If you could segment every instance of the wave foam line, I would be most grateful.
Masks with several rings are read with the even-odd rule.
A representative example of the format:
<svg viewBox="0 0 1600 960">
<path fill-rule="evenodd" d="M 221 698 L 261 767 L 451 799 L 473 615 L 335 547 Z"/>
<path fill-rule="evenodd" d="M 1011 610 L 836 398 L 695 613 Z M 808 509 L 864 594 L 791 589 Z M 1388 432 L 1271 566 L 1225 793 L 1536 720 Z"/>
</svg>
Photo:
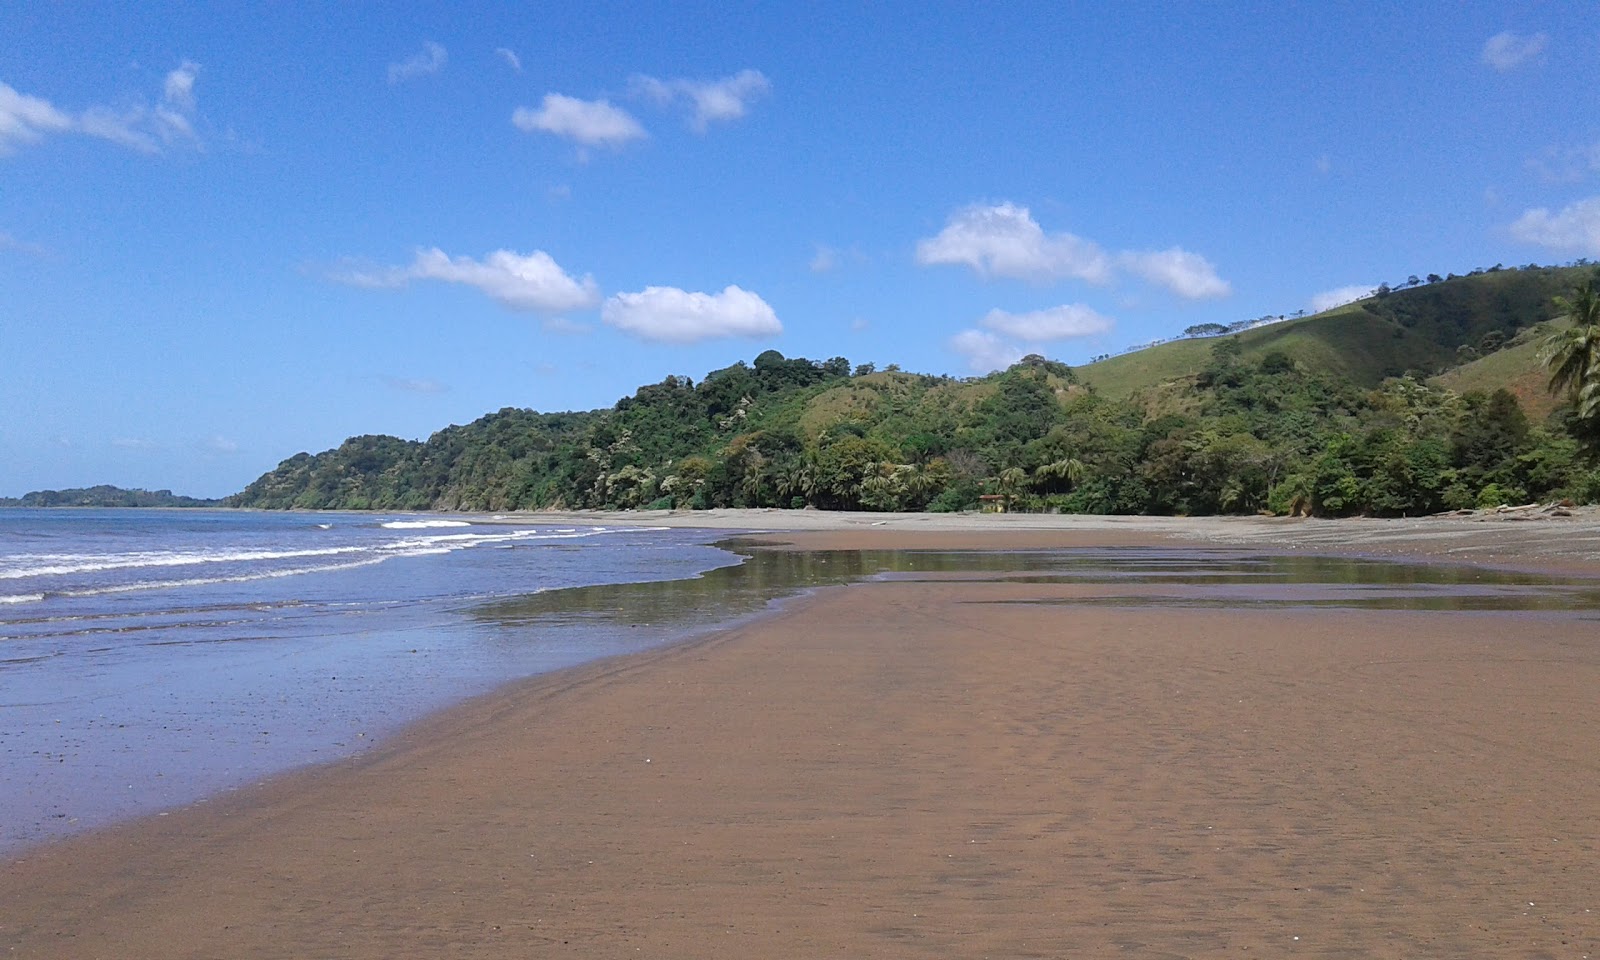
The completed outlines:
<svg viewBox="0 0 1600 960">
<path fill-rule="evenodd" d="M 116 554 L 97 557 L 89 555 L 56 555 L 18 556 L 13 560 L 56 561 L 53 565 L 0 569 L 0 580 L 42 576 L 54 576 L 119 569 L 184 566 L 213 563 L 264 561 L 338 555 L 368 551 L 373 548 L 363 545 L 300 550 L 264 550 L 211 553 L 146 553 Z"/>
</svg>

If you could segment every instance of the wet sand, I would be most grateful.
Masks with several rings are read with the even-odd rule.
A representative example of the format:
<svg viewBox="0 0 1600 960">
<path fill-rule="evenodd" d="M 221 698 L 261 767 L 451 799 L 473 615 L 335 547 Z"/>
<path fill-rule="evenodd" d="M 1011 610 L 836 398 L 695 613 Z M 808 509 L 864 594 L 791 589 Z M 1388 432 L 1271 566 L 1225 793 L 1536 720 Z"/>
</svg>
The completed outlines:
<svg viewBox="0 0 1600 960">
<path fill-rule="evenodd" d="M 703 640 L 527 681 L 424 722 L 363 758 L 293 775 L 172 813 L 39 849 L 0 869 L 0 948 L 17 957 L 809 957 L 1312 956 L 1321 957 L 1600 956 L 1600 709 L 1600 632 L 1594 619 L 1401 611 L 1072 607 L 1069 583 L 964 580 L 872 583 L 823 589 L 765 619 Z M 1044 547 L 1107 543 L 1111 531 L 900 531 L 866 528 L 782 537 L 815 547 Z M 1153 539 L 1138 530 L 1114 534 L 1124 545 Z"/>
</svg>

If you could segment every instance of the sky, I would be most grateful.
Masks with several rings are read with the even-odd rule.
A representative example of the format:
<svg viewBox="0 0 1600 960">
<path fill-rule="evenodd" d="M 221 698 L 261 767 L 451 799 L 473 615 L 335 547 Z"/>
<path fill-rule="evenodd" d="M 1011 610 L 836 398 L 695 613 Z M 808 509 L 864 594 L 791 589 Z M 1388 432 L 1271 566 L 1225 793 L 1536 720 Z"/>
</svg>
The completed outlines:
<svg viewBox="0 0 1600 960">
<path fill-rule="evenodd" d="M 1207 324 L 1313 309 L 1410 276 L 1600 257 L 1600 8 L 1593 3 L 748 4 L 79 4 L 10 0 L 0 10 L 0 496 L 103 483 L 217 497 L 234 492 L 287 457 L 374 432 L 416 439 L 507 406 L 549 411 L 603 407 L 671 374 L 695 377 L 767 351 L 959 376 L 981 375 L 1033 351 L 1072 364 Z"/>
</svg>

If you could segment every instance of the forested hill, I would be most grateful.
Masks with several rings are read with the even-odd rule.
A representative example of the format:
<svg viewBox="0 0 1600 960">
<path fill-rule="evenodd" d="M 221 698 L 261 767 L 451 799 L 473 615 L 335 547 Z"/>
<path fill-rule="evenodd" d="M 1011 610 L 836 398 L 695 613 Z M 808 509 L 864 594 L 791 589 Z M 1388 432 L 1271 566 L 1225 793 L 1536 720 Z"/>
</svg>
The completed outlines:
<svg viewBox="0 0 1600 960">
<path fill-rule="evenodd" d="M 170 490 L 149 491 L 141 489 L 126 489 L 108 485 L 58 490 L 31 491 L 18 498 L 0 498 L 0 507 L 137 507 L 141 508 L 160 507 L 217 507 L 222 501 L 196 498 L 173 494 Z"/>
<path fill-rule="evenodd" d="M 775 350 L 708 375 L 700 382 L 674 375 L 598 412 L 544 414 L 509 408 L 418 442 L 378 436 L 355 437 L 333 451 L 294 456 L 229 500 L 232 505 L 272 508 L 441 509 L 637 508 L 763 506 L 898 510 L 970 510 L 986 495 L 1012 509 L 1108 513 L 1298 512 L 1399 515 L 1558 497 L 1600 498 L 1600 473 L 1583 452 L 1596 448 L 1596 425 L 1561 410 L 1547 422 L 1531 422 L 1513 394 L 1497 389 L 1457 394 L 1421 377 L 1517 342 L 1522 329 L 1554 315 L 1548 289 L 1577 276 L 1540 271 L 1493 271 L 1397 291 L 1307 320 L 1298 341 L 1290 320 L 1265 349 L 1258 330 L 1176 344 L 1192 354 L 1182 367 L 1135 387 L 1114 389 L 1037 355 L 991 377 L 962 380 L 784 356 Z M 1322 353 L 1330 343 L 1347 356 L 1379 357 L 1407 337 L 1428 349 L 1402 353 L 1387 378 L 1330 364 Z"/>
</svg>

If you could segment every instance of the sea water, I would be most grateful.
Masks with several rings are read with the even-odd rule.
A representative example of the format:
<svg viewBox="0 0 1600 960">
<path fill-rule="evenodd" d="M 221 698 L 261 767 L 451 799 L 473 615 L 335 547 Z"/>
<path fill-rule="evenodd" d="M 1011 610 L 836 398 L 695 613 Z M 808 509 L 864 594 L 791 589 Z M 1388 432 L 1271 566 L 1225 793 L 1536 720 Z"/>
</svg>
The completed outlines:
<svg viewBox="0 0 1600 960">
<path fill-rule="evenodd" d="M 51 839 L 130 816 L 188 803 L 282 770 L 356 754 L 403 723 L 507 681 L 672 640 L 672 628 L 641 623 L 595 629 L 499 621 L 474 614 L 486 605 L 569 587 L 688 578 L 741 560 L 711 545 L 711 532 L 406 515 L 188 510 L 29 510 L 0 510 L 0 851 Z"/>
<path fill-rule="evenodd" d="M 996 551 L 759 551 L 746 559 L 723 548 L 728 532 L 528 523 L 506 518 L 224 511 L 0 510 L 0 852 L 63 836 L 126 817 L 189 803 L 280 771 L 351 756 L 421 715 L 517 678 L 658 645 L 760 613 L 775 599 L 810 587 L 874 580 L 1009 580 L 1055 585 L 1055 591 L 1021 601 L 1056 607 L 1066 625 L 1078 608 L 1097 605 L 1389 610 L 1476 616 L 1597 618 L 1600 589 L 1593 580 L 1347 558 L 1275 556 L 1205 546 Z"/>
</svg>

